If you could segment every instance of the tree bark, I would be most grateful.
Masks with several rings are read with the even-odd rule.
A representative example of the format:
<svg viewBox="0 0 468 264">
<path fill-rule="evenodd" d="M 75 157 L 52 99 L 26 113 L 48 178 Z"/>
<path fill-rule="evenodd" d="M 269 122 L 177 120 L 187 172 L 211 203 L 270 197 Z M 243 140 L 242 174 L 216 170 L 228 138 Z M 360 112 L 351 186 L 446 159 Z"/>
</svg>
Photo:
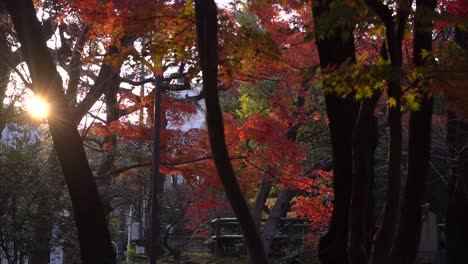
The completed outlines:
<svg viewBox="0 0 468 264">
<path fill-rule="evenodd" d="M 358 264 L 367 262 L 368 258 L 368 252 L 369 210 L 370 208 L 369 199 L 371 191 L 371 183 L 373 179 L 373 156 L 374 150 L 377 144 L 377 121 L 373 114 L 375 108 L 381 94 L 380 92 L 376 92 L 371 99 L 362 101 L 355 127 L 353 131 L 353 140 L 352 144 L 353 150 L 353 169 L 352 190 L 349 217 L 349 236 L 348 249 L 349 263 Z"/>
<path fill-rule="evenodd" d="M 402 64 L 402 41 L 408 15 L 410 10 L 411 2 L 402 2 L 397 11 L 397 17 L 393 17 L 390 8 L 379 1 L 373 0 L 366 0 L 366 2 L 378 15 L 386 27 L 386 33 L 385 37 L 386 49 L 391 66 L 391 74 L 388 78 L 388 97 L 394 100 L 394 105 L 389 105 L 388 125 L 390 132 L 390 137 L 388 149 L 387 187 L 385 204 L 380 225 L 375 235 L 373 246 L 370 258 L 370 264 L 381 264 L 389 262 L 390 253 L 394 243 L 396 230 L 399 216 L 399 211 L 401 172 L 402 127 L 401 120 L 401 103 L 402 91 L 400 83 L 402 76 L 401 70 Z"/>
<path fill-rule="evenodd" d="M 283 189 L 280 193 L 270 213 L 264 228 L 262 238 L 265 254 L 268 256 L 270 253 L 271 247 L 279 226 L 281 218 L 283 214 L 288 208 L 291 201 L 296 195 L 296 191 L 288 189 Z"/>
<path fill-rule="evenodd" d="M 257 193 L 255 201 L 252 207 L 251 212 L 255 225 L 258 231 L 259 233 L 261 224 L 263 208 L 264 208 L 269 194 L 272 188 L 273 182 L 272 184 L 272 179 L 262 179 L 260 185 L 259 190 Z"/>
<path fill-rule="evenodd" d="M 16 30 L 17 36 L 21 44 L 21 50 L 28 66 L 33 84 L 34 92 L 46 98 L 50 104 L 51 112 L 48 119 L 54 145 L 70 195 L 73 207 L 74 217 L 76 223 L 80 245 L 82 262 L 86 264 L 100 264 L 115 263 L 115 255 L 111 243 L 107 225 L 96 184 L 83 147 L 83 143 L 74 123 L 69 119 L 73 116 L 63 91 L 62 80 L 56 69 L 55 64 L 47 47 L 32 1 L 28 0 L 4 0 Z"/>
<path fill-rule="evenodd" d="M 411 112 L 410 117 L 408 152 L 408 168 L 398 233 L 392 254 L 392 258 L 393 263 L 411 264 L 415 261 L 420 238 L 421 228 L 421 205 L 423 202 L 429 170 L 431 143 L 431 131 L 433 104 L 431 95 L 423 95 L 420 110 Z M 413 50 L 413 61 L 416 66 L 423 66 L 425 62 L 422 54 L 423 50 L 428 51 L 432 51 L 432 19 L 430 19 L 436 7 L 436 0 L 417 0 L 416 3 Z"/>
<path fill-rule="evenodd" d="M 320 241 L 319 248 L 319 256 L 323 264 L 348 264 L 347 250 L 348 232 L 348 213 L 351 195 L 352 171 L 352 131 L 354 127 L 358 109 L 357 104 L 352 98 L 343 99 L 333 93 L 325 94 L 325 100 L 329 124 L 330 134 L 332 145 L 333 166 L 334 172 L 333 185 L 335 197 L 333 203 L 334 208 L 330 225 L 328 232 Z M 330 28 L 333 32 L 323 32 L 324 38 L 318 37 L 316 38 L 321 68 L 336 67 L 349 60 L 354 60 L 355 54 L 355 50 L 353 34 L 353 26 L 350 25 L 346 26 Z M 330 0 L 320 0 L 313 8 L 313 14 L 316 28 L 319 28 L 321 16 L 325 16 L 330 10 L 330 6 L 336 1 Z"/>
<path fill-rule="evenodd" d="M 118 135 L 115 133 L 104 137 L 103 144 L 107 144 L 111 146 L 110 150 L 105 148 L 103 154 L 102 152 L 103 161 L 97 170 L 98 175 L 104 175 L 99 182 L 104 211 L 105 215 L 108 216 L 112 211 L 111 201 L 114 195 L 109 189 L 112 183 L 112 179 L 113 175 L 109 173 L 113 168 L 115 160 L 117 139 Z M 106 107 L 106 124 L 110 126 L 112 122 L 117 122 L 120 117 L 120 109 L 117 101 L 118 89 L 120 85 L 119 73 L 113 70 L 108 66 L 103 66 L 102 71 L 106 73 L 101 75 L 108 77 L 102 84 L 106 87 L 104 94 Z M 115 47 L 111 47 L 109 56 L 116 52 Z"/>
<path fill-rule="evenodd" d="M 218 66 L 217 43 L 217 8 L 214 0 L 195 0 L 198 49 L 203 76 L 204 95 L 206 106 L 206 117 L 209 137 L 216 167 L 225 191 L 234 212 L 241 226 L 248 249 L 250 261 L 257 264 L 263 264 L 268 263 L 259 234 L 256 228 L 243 194 L 240 188 L 230 161 L 225 139 L 223 119 L 218 96 L 217 73 Z"/>
<path fill-rule="evenodd" d="M 448 249 L 448 263 L 453 264 L 459 263 L 459 259 L 468 259 L 468 224 L 468 197 L 467 193 L 468 187 L 468 124 L 455 116 L 453 112 L 449 111 L 447 122 L 447 137 L 449 152 L 449 156 L 451 160 L 449 163 L 449 188 L 448 192 L 449 196 L 447 214 L 447 225 L 446 229 Z M 462 29 L 457 27 L 455 35 L 456 42 L 464 49 L 468 49 L 468 31 Z"/>
<path fill-rule="evenodd" d="M 150 264 L 156 264 L 156 258 L 162 255 L 163 251 L 162 242 L 161 217 L 161 201 L 164 185 L 164 175 L 160 173 L 161 153 L 161 131 L 162 97 L 161 84 L 162 76 L 157 76 L 154 92 L 154 104 L 153 115 L 154 119 L 153 126 L 153 149 L 152 166 L 151 197 L 150 201 L 151 203 L 151 237 Z"/>
<path fill-rule="evenodd" d="M 389 261 L 390 253 L 395 237 L 395 233 L 397 226 L 397 221 L 399 216 L 399 212 L 401 165 L 401 151 L 402 137 L 401 133 L 402 129 L 401 120 L 400 104 L 401 96 L 401 87 L 394 82 L 389 89 L 389 96 L 394 97 L 397 101 L 396 105 L 389 110 L 388 122 L 390 129 L 390 138 L 388 150 L 389 154 L 388 158 L 387 181 L 387 187 L 385 204 L 380 225 L 375 235 L 373 247 L 371 255 L 370 263 L 375 264 L 386 263 Z"/>
</svg>

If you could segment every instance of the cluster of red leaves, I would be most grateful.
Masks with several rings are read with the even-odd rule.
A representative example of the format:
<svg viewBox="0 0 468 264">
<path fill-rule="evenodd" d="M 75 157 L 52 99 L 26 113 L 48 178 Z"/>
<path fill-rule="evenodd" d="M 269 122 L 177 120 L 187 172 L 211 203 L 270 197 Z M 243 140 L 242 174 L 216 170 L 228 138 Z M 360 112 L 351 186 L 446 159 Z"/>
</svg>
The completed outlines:
<svg viewBox="0 0 468 264">
<path fill-rule="evenodd" d="M 332 203 L 325 205 L 323 198 L 318 196 L 312 197 L 298 196 L 295 201 L 292 208 L 293 212 L 300 216 L 309 218 L 311 224 L 311 228 L 316 231 L 323 231 L 327 229 L 330 222 L 331 217 L 333 209 Z"/>
<path fill-rule="evenodd" d="M 91 32 L 97 36 L 123 36 L 129 34 L 136 34 L 144 32 L 150 32 L 157 23 L 166 18 L 175 18 L 182 15 L 181 9 L 185 8 L 184 1 L 171 1 L 127 0 L 61 0 L 62 8 L 62 12 L 69 14 L 74 13 L 78 14 L 83 23 L 89 24 L 92 28 Z"/>
<path fill-rule="evenodd" d="M 449 14 L 451 14 L 464 18 L 468 18 L 468 1 L 464 0 L 442 0 L 440 1 L 439 2 L 439 6 L 442 10 L 446 10 Z"/>
<path fill-rule="evenodd" d="M 316 231 L 325 231 L 330 221 L 333 208 L 332 202 L 334 197 L 333 190 L 331 187 L 332 183 L 333 172 L 329 172 L 321 170 L 316 170 L 309 176 L 315 179 L 314 180 L 310 179 L 307 183 L 311 185 L 299 185 L 295 187 L 299 190 L 306 191 L 306 195 L 298 195 L 292 207 L 293 212 L 300 216 L 310 218 L 312 229 Z"/>
<path fill-rule="evenodd" d="M 257 182 L 262 178 L 268 178 L 280 182 L 284 180 L 285 182 L 300 177 L 303 169 L 302 164 L 305 158 L 308 149 L 304 146 L 295 142 L 288 140 L 286 134 L 287 128 L 284 122 L 280 122 L 272 117 L 267 116 L 257 113 L 246 119 L 237 129 L 233 131 L 238 133 L 239 141 L 240 144 L 232 150 L 238 153 L 231 154 L 246 157 L 247 161 L 241 160 L 238 161 L 238 167 L 243 168 L 240 177 L 245 184 L 251 186 L 253 182 Z"/>
<path fill-rule="evenodd" d="M 311 121 L 319 121 L 324 117 L 314 109 L 312 90 L 308 87 L 313 80 L 309 69 L 319 64 L 314 41 L 309 35 L 312 25 L 311 6 L 301 1 L 284 1 L 279 4 L 274 1 L 255 1 L 250 3 L 249 10 L 258 20 L 259 28 L 240 27 L 238 36 L 230 41 L 223 42 L 221 53 L 243 54 L 232 58 L 243 58 L 239 61 L 223 61 L 222 70 L 230 72 L 222 77 L 224 81 L 229 82 L 228 78 L 255 85 L 265 81 L 274 82 L 274 91 L 268 95 L 268 114 L 255 113 L 236 126 L 231 117 L 229 122 L 228 139 L 232 156 L 239 155 L 247 158 L 234 161 L 235 168 L 239 168 L 239 176 L 242 187 L 247 196 L 253 197 L 258 187 L 258 182 L 262 179 L 268 178 L 283 188 L 290 188 L 302 191 L 310 195 L 300 197 L 296 202 L 295 211 L 312 219 L 314 228 L 320 230 L 327 225 L 331 211 L 331 202 L 326 208 L 322 205 L 326 192 L 330 193 L 328 199 L 332 199 L 332 191 L 320 182 L 326 179 L 330 180 L 331 174 L 326 174 L 319 180 L 308 177 L 301 177 L 304 162 L 308 149 L 299 143 L 288 140 L 286 134 L 289 127 Z M 304 105 L 298 107 L 295 100 L 299 95 L 306 99 Z"/>
</svg>

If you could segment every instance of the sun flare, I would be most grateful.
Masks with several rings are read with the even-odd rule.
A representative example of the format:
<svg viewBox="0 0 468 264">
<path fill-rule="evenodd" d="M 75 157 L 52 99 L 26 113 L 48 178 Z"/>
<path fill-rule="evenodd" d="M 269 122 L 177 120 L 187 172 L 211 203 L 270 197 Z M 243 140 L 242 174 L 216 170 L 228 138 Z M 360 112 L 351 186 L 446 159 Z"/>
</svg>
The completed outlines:
<svg viewBox="0 0 468 264">
<path fill-rule="evenodd" d="M 32 96 L 30 99 L 25 102 L 26 107 L 31 116 L 38 119 L 42 119 L 46 118 L 49 111 L 49 106 L 47 102 L 42 98 L 37 96 Z"/>
</svg>

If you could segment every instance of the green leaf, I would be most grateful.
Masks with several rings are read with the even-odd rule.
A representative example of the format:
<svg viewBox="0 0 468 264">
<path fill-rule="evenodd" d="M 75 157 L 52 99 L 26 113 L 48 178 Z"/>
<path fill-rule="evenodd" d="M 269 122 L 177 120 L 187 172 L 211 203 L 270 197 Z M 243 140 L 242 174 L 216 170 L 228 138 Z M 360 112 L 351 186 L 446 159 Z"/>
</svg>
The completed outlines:
<svg viewBox="0 0 468 264">
<path fill-rule="evenodd" d="M 389 97 L 387 102 L 390 108 L 395 107 L 396 107 L 396 105 L 397 103 L 395 98 L 391 97 Z"/>
</svg>

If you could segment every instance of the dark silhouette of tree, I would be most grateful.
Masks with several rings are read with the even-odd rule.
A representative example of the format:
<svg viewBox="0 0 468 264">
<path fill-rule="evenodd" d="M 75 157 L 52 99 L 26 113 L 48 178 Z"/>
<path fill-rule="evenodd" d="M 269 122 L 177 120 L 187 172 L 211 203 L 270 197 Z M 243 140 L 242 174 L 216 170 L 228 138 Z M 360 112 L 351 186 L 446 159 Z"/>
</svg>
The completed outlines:
<svg viewBox="0 0 468 264">
<path fill-rule="evenodd" d="M 333 181 L 334 192 L 335 194 L 333 203 L 334 209 L 328 233 L 320 240 L 319 251 L 319 255 L 323 264 L 344 264 L 348 263 L 347 247 L 349 229 L 348 231 L 349 208 L 351 196 L 352 172 L 352 133 L 357 115 L 358 106 L 352 97 L 344 99 L 333 93 L 328 93 L 325 97 L 325 101 L 329 122 L 330 135 L 332 147 L 333 165 L 334 176 Z M 331 0 L 324 0 L 314 3 L 313 13 L 315 24 L 315 28 L 324 28 L 322 33 L 325 37 L 317 37 L 317 46 L 320 59 L 320 66 L 324 69 L 338 67 L 347 61 L 354 60 L 355 50 L 352 25 L 340 25 L 332 26 L 323 24 L 322 18 L 329 14 L 331 7 L 335 1 Z M 324 83 L 325 88 L 328 83 Z"/>
<path fill-rule="evenodd" d="M 37 18 L 33 3 L 29 0 L 11 1 L 4 0 L 14 26 L 18 40 L 21 44 L 21 51 L 28 66 L 33 83 L 32 88 L 35 93 L 47 99 L 50 104 L 51 113 L 48 118 L 49 125 L 58 159 L 69 191 L 73 207 L 73 214 L 77 227 L 81 253 L 83 263 L 115 263 L 115 255 L 111 244 L 107 225 L 97 187 L 84 150 L 82 139 L 77 130 L 76 125 L 81 118 L 72 119 L 77 116 L 71 110 L 63 89 L 62 80 L 56 69 L 53 59 L 46 44 L 41 25 Z M 83 105 L 82 109 L 90 109 Z M 101 91 L 95 100 L 100 97 Z M 88 103 L 93 98 L 88 98 Z"/>
<path fill-rule="evenodd" d="M 229 156 L 225 140 L 224 126 L 221 108 L 219 103 L 217 73 L 218 69 L 217 38 L 217 8 L 213 0 L 195 0 L 198 50 L 203 77 L 203 83 L 204 95 L 206 106 L 206 118 L 211 148 L 217 171 L 234 212 L 241 226 L 247 246 L 251 263 L 261 264 L 268 263 L 263 248 L 262 242 L 242 192 L 237 181 Z"/>
<path fill-rule="evenodd" d="M 432 95 L 422 92 L 421 108 L 417 111 L 412 111 L 410 115 L 407 170 L 407 174 L 398 230 L 395 244 L 392 253 L 392 263 L 410 264 L 415 262 L 420 238 L 421 228 L 421 206 L 423 202 L 429 171 L 429 167 L 431 148 L 431 131 L 433 107 L 433 102 Z M 423 55 L 424 50 L 428 52 L 432 51 L 432 32 L 433 28 L 432 19 L 433 13 L 436 7 L 436 0 L 416 0 L 416 11 L 414 21 L 413 62 L 416 67 L 420 67 L 427 63 L 431 63 Z M 423 88 L 430 86 L 430 82 L 423 82 Z"/>
</svg>

